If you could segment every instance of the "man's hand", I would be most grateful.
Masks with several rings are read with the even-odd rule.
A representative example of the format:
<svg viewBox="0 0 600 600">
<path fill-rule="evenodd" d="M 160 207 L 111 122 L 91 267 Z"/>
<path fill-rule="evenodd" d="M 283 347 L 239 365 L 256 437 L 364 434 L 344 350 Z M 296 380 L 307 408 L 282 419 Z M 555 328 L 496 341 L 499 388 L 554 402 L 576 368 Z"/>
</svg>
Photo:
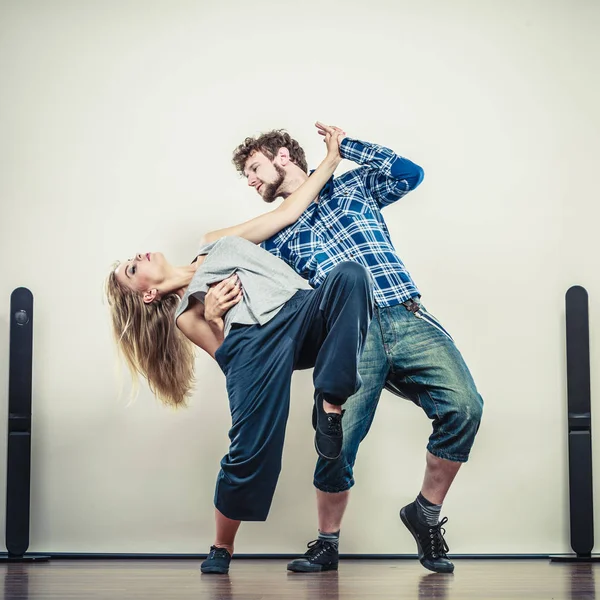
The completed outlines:
<svg viewBox="0 0 600 600">
<path fill-rule="evenodd" d="M 211 286 L 204 299 L 204 316 L 207 323 L 218 321 L 224 316 L 227 311 L 241 300 L 243 296 L 241 285 L 238 276 L 234 275 L 233 276 Z"/>
</svg>

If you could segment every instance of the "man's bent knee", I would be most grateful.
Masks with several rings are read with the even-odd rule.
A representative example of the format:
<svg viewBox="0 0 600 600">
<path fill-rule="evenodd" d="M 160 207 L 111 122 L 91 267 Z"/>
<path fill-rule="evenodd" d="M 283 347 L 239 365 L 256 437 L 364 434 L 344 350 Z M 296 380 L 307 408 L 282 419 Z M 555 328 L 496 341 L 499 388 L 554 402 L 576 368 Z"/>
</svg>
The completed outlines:
<svg viewBox="0 0 600 600">
<path fill-rule="evenodd" d="M 483 411 L 483 398 L 476 392 L 460 394 L 458 401 L 440 414 L 431 437 L 428 449 L 434 456 L 441 458 L 458 462 L 463 462 L 467 461 L 481 423 Z"/>
</svg>

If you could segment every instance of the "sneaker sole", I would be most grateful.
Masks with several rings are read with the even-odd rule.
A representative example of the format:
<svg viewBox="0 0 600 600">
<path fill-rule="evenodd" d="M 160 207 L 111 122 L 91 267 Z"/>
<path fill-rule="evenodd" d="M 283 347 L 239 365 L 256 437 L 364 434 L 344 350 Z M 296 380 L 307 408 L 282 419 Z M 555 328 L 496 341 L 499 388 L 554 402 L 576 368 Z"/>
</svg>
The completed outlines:
<svg viewBox="0 0 600 600">
<path fill-rule="evenodd" d="M 323 565 L 311 564 L 307 564 L 305 565 L 289 563 L 287 566 L 287 570 L 292 572 L 305 573 L 319 572 L 330 571 L 338 571 L 338 564 Z"/>
<path fill-rule="evenodd" d="M 318 446 L 317 440 L 315 435 L 314 443 L 315 449 L 318 455 L 326 460 L 334 460 L 338 459 L 341 455 L 341 451 L 335 456 L 328 456 L 322 452 L 320 450 Z"/>
<path fill-rule="evenodd" d="M 204 567 L 206 568 L 201 568 L 201 572 L 203 573 L 210 574 L 228 574 L 229 568 L 225 569 L 217 567 Z"/>
<path fill-rule="evenodd" d="M 419 561 L 424 568 L 433 572 L 440 573 L 448 573 L 453 571 L 453 567 L 451 571 L 445 570 L 436 570 L 424 564 L 423 561 L 424 554 L 418 538 L 407 517 L 405 513 L 405 506 L 400 511 L 400 517 L 402 521 L 413 537 L 417 545 Z"/>
</svg>

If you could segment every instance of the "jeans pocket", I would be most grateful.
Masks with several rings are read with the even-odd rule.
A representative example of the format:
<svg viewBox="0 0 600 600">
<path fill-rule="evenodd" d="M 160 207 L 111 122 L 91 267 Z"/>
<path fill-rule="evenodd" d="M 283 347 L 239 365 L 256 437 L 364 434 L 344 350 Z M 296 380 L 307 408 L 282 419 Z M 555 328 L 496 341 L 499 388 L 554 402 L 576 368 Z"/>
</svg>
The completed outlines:
<svg viewBox="0 0 600 600">
<path fill-rule="evenodd" d="M 454 341 L 450 334 L 446 330 L 437 319 L 422 306 L 417 311 L 413 313 L 416 317 L 428 323 L 434 327 L 447 337 L 451 341 L 454 343 Z"/>
</svg>

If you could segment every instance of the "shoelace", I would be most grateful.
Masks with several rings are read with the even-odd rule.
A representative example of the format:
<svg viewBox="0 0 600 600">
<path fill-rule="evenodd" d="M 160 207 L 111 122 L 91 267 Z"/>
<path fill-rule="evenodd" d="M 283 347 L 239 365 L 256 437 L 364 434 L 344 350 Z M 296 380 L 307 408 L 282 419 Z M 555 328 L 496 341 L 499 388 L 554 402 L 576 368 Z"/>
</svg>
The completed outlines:
<svg viewBox="0 0 600 600">
<path fill-rule="evenodd" d="M 342 433 L 341 415 L 335 414 L 327 414 L 328 428 L 329 432 L 335 435 L 338 435 Z"/>
<path fill-rule="evenodd" d="M 222 558 L 228 558 L 229 554 L 227 550 L 223 548 L 219 548 L 214 546 L 211 546 L 210 551 L 208 558 L 210 560 L 212 560 Z"/>
<path fill-rule="evenodd" d="M 305 554 L 306 557 L 315 558 L 325 553 L 330 550 L 333 544 L 321 539 L 317 539 L 308 543 L 307 546 L 308 550 Z"/>
<path fill-rule="evenodd" d="M 437 525 L 429 528 L 430 545 L 432 558 L 446 558 L 449 548 L 443 536 L 446 532 L 443 526 L 449 519 L 445 516 Z"/>
</svg>

